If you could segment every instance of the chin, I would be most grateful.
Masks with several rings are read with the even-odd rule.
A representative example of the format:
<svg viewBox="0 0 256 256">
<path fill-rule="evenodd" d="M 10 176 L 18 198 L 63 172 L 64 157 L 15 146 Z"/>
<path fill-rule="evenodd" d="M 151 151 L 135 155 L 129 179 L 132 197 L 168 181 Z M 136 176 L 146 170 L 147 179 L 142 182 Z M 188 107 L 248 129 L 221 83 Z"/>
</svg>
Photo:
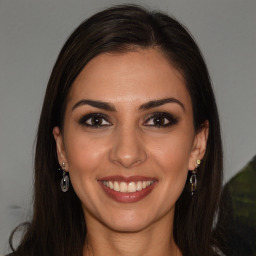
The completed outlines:
<svg viewBox="0 0 256 256">
<path fill-rule="evenodd" d="M 128 211 L 117 214 L 113 214 L 108 218 L 109 219 L 104 221 L 106 226 L 112 230 L 113 230 L 117 232 L 138 232 L 143 230 L 150 226 L 154 221 L 154 219 L 152 215 L 151 218 L 148 214 L 146 215 L 144 210 L 142 213 L 138 213 L 138 211 L 133 211 L 131 212 Z"/>
<path fill-rule="evenodd" d="M 116 232 L 123 232 L 134 233 L 139 232 L 145 229 L 150 226 L 150 223 L 147 223 L 139 221 L 129 221 L 123 222 L 117 221 L 119 222 L 113 222 L 107 227 Z"/>
</svg>

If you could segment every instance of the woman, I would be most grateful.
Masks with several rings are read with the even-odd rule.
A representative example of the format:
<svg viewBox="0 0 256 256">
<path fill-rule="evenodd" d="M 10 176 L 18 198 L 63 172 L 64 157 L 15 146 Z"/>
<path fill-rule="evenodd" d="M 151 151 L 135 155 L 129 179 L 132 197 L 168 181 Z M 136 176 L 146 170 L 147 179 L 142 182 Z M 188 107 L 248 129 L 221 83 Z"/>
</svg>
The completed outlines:
<svg viewBox="0 0 256 256">
<path fill-rule="evenodd" d="M 147 11 L 139 6 L 116 6 L 96 14 L 81 24 L 68 39 L 60 53 L 52 72 L 46 92 L 38 129 L 35 160 L 35 189 L 33 217 L 25 232 L 20 244 L 13 255 L 95 255 L 221 255 L 223 244 L 213 225 L 216 220 L 222 180 L 222 149 L 218 114 L 207 69 L 199 49 L 185 28 L 174 19 L 162 13 Z"/>
</svg>

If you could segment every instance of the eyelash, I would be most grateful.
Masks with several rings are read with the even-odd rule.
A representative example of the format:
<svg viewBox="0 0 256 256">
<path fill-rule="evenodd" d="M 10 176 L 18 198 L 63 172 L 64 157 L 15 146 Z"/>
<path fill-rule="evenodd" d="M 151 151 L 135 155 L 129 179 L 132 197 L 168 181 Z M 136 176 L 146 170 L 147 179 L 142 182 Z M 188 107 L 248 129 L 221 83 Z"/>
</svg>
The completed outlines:
<svg viewBox="0 0 256 256">
<path fill-rule="evenodd" d="M 105 114 L 99 113 L 92 113 L 87 115 L 86 115 L 82 117 L 79 121 L 79 124 L 85 126 L 92 128 L 98 128 L 107 126 L 111 126 L 112 124 L 108 119 L 108 118 Z M 96 124 L 95 122 L 98 118 L 99 124 Z M 91 124 L 88 123 L 88 121 L 91 121 Z M 104 124 L 106 122 L 109 124 Z M 94 121 L 94 125 L 93 123 Z"/>
<path fill-rule="evenodd" d="M 149 118 L 148 117 L 144 123 L 145 126 L 152 126 L 158 128 L 165 128 L 174 125 L 178 123 L 178 119 L 171 114 L 170 113 L 162 112 L 155 112 L 157 113 L 153 113 Z M 152 123 L 154 124 L 146 124 L 150 121 L 154 122 Z M 161 122 L 157 124 L 156 125 L 156 121 Z"/>
<path fill-rule="evenodd" d="M 148 126 L 150 126 L 158 128 L 165 128 L 174 125 L 178 123 L 178 119 L 171 114 L 164 112 L 158 112 L 151 114 L 143 123 L 143 125 Z M 90 128 L 99 128 L 109 126 L 113 125 L 112 124 L 109 120 L 107 116 L 107 115 L 100 113 L 92 113 L 82 117 L 79 121 L 79 124 Z M 152 124 L 148 124 L 151 120 Z"/>
</svg>

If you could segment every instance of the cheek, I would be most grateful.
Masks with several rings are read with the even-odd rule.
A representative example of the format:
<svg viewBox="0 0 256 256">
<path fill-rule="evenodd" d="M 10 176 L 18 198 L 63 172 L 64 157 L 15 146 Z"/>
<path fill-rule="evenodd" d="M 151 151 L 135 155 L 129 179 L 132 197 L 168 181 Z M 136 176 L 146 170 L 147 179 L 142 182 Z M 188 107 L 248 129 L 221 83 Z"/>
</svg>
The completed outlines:
<svg viewBox="0 0 256 256">
<path fill-rule="evenodd" d="M 172 171 L 178 170 L 182 171 L 183 170 L 187 170 L 191 152 L 192 146 L 192 142 L 193 140 L 191 135 L 187 133 L 187 134 L 178 131 L 164 138 L 154 141 L 149 144 L 151 144 L 148 148 L 152 155 L 158 163 L 159 165 L 163 165 L 165 171 L 174 170 Z"/>
<path fill-rule="evenodd" d="M 169 149 L 165 154 L 161 154 L 161 157 L 158 158 L 158 164 L 160 165 L 162 172 L 161 176 L 162 176 L 163 181 L 166 186 L 166 190 L 168 190 L 168 195 L 169 193 L 174 194 L 178 194 L 182 191 L 186 181 L 188 172 L 188 168 L 189 154 L 184 154 L 184 151 L 182 151 L 176 148 L 169 148 Z"/>
<path fill-rule="evenodd" d="M 103 159 L 106 154 L 106 148 L 102 142 L 100 145 L 89 137 L 81 133 L 69 133 L 74 136 L 66 138 L 66 146 L 67 144 L 66 151 L 68 164 L 71 181 L 74 187 L 78 184 L 82 185 L 83 184 L 90 186 L 91 180 L 94 179 L 97 174 L 98 167 L 101 165 Z"/>
<path fill-rule="evenodd" d="M 164 191 L 166 195 L 173 195 L 173 198 L 178 198 L 182 191 L 187 180 L 188 168 L 190 157 L 193 139 L 193 135 L 187 133 L 187 135 L 180 132 L 171 134 L 168 138 L 160 140 L 154 142 L 154 145 L 151 145 L 151 155 L 158 168 L 161 170 L 160 177 L 162 181 Z"/>
<path fill-rule="evenodd" d="M 91 192 L 96 190 L 97 182 L 95 182 L 97 177 L 100 175 L 99 171 L 104 160 L 103 159 L 106 155 L 106 148 L 102 142 L 102 140 L 100 144 L 94 140 L 90 139 L 90 136 L 86 136 L 82 133 L 72 133 L 71 131 L 72 137 L 66 137 L 66 151 L 69 170 L 69 174 L 72 185 L 74 190 L 81 202 L 86 202 L 87 207 L 89 206 L 91 210 L 96 210 L 94 206 L 98 199 L 97 194 Z"/>
<path fill-rule="evenodd" d="M 71 170 L 76 166 L 80 166 L 80 167 L 88 165 L 94 165 L 100 162 L 97 160 L 99 160 L 105 150 L 103 142 L 99 147 L 99 143 L 94 139 L 87 135 L 82 131 L 81 132 L 76 131 L 72 132 L 72 130 L 67 137 L 65 139 L 65 148 L 67 156 L 67 158 L 70 170 Z"/>
</svg>

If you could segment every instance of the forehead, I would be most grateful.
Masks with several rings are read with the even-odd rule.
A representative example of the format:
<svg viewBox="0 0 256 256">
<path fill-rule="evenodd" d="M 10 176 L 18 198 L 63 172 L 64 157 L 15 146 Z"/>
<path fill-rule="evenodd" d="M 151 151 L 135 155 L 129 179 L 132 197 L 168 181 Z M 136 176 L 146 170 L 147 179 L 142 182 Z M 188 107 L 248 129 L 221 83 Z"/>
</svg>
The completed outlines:
<svg viewBox="0 0 256 256">
<path fill-rule="evenodd" d="M 149 49 L 145 50 L 141 50 L 125 53 L 108 53 L 102 54 L 96 57 L 89 62 L 77 77 L 72 86 L 69 93 L 68 102 L 74 102 L 79 99 L 86 98 L 116 103 L 130 103 L 139 104 L 145 101 L 154 100 L 159 98 L 174 97 L 184 102 L 183 105 L 190 105 L 190 97 L 186 88 L 184 79 L 179 71 L 171 65 L 171 63 L 158 51 L 154 49 Z"/>
</svg>

